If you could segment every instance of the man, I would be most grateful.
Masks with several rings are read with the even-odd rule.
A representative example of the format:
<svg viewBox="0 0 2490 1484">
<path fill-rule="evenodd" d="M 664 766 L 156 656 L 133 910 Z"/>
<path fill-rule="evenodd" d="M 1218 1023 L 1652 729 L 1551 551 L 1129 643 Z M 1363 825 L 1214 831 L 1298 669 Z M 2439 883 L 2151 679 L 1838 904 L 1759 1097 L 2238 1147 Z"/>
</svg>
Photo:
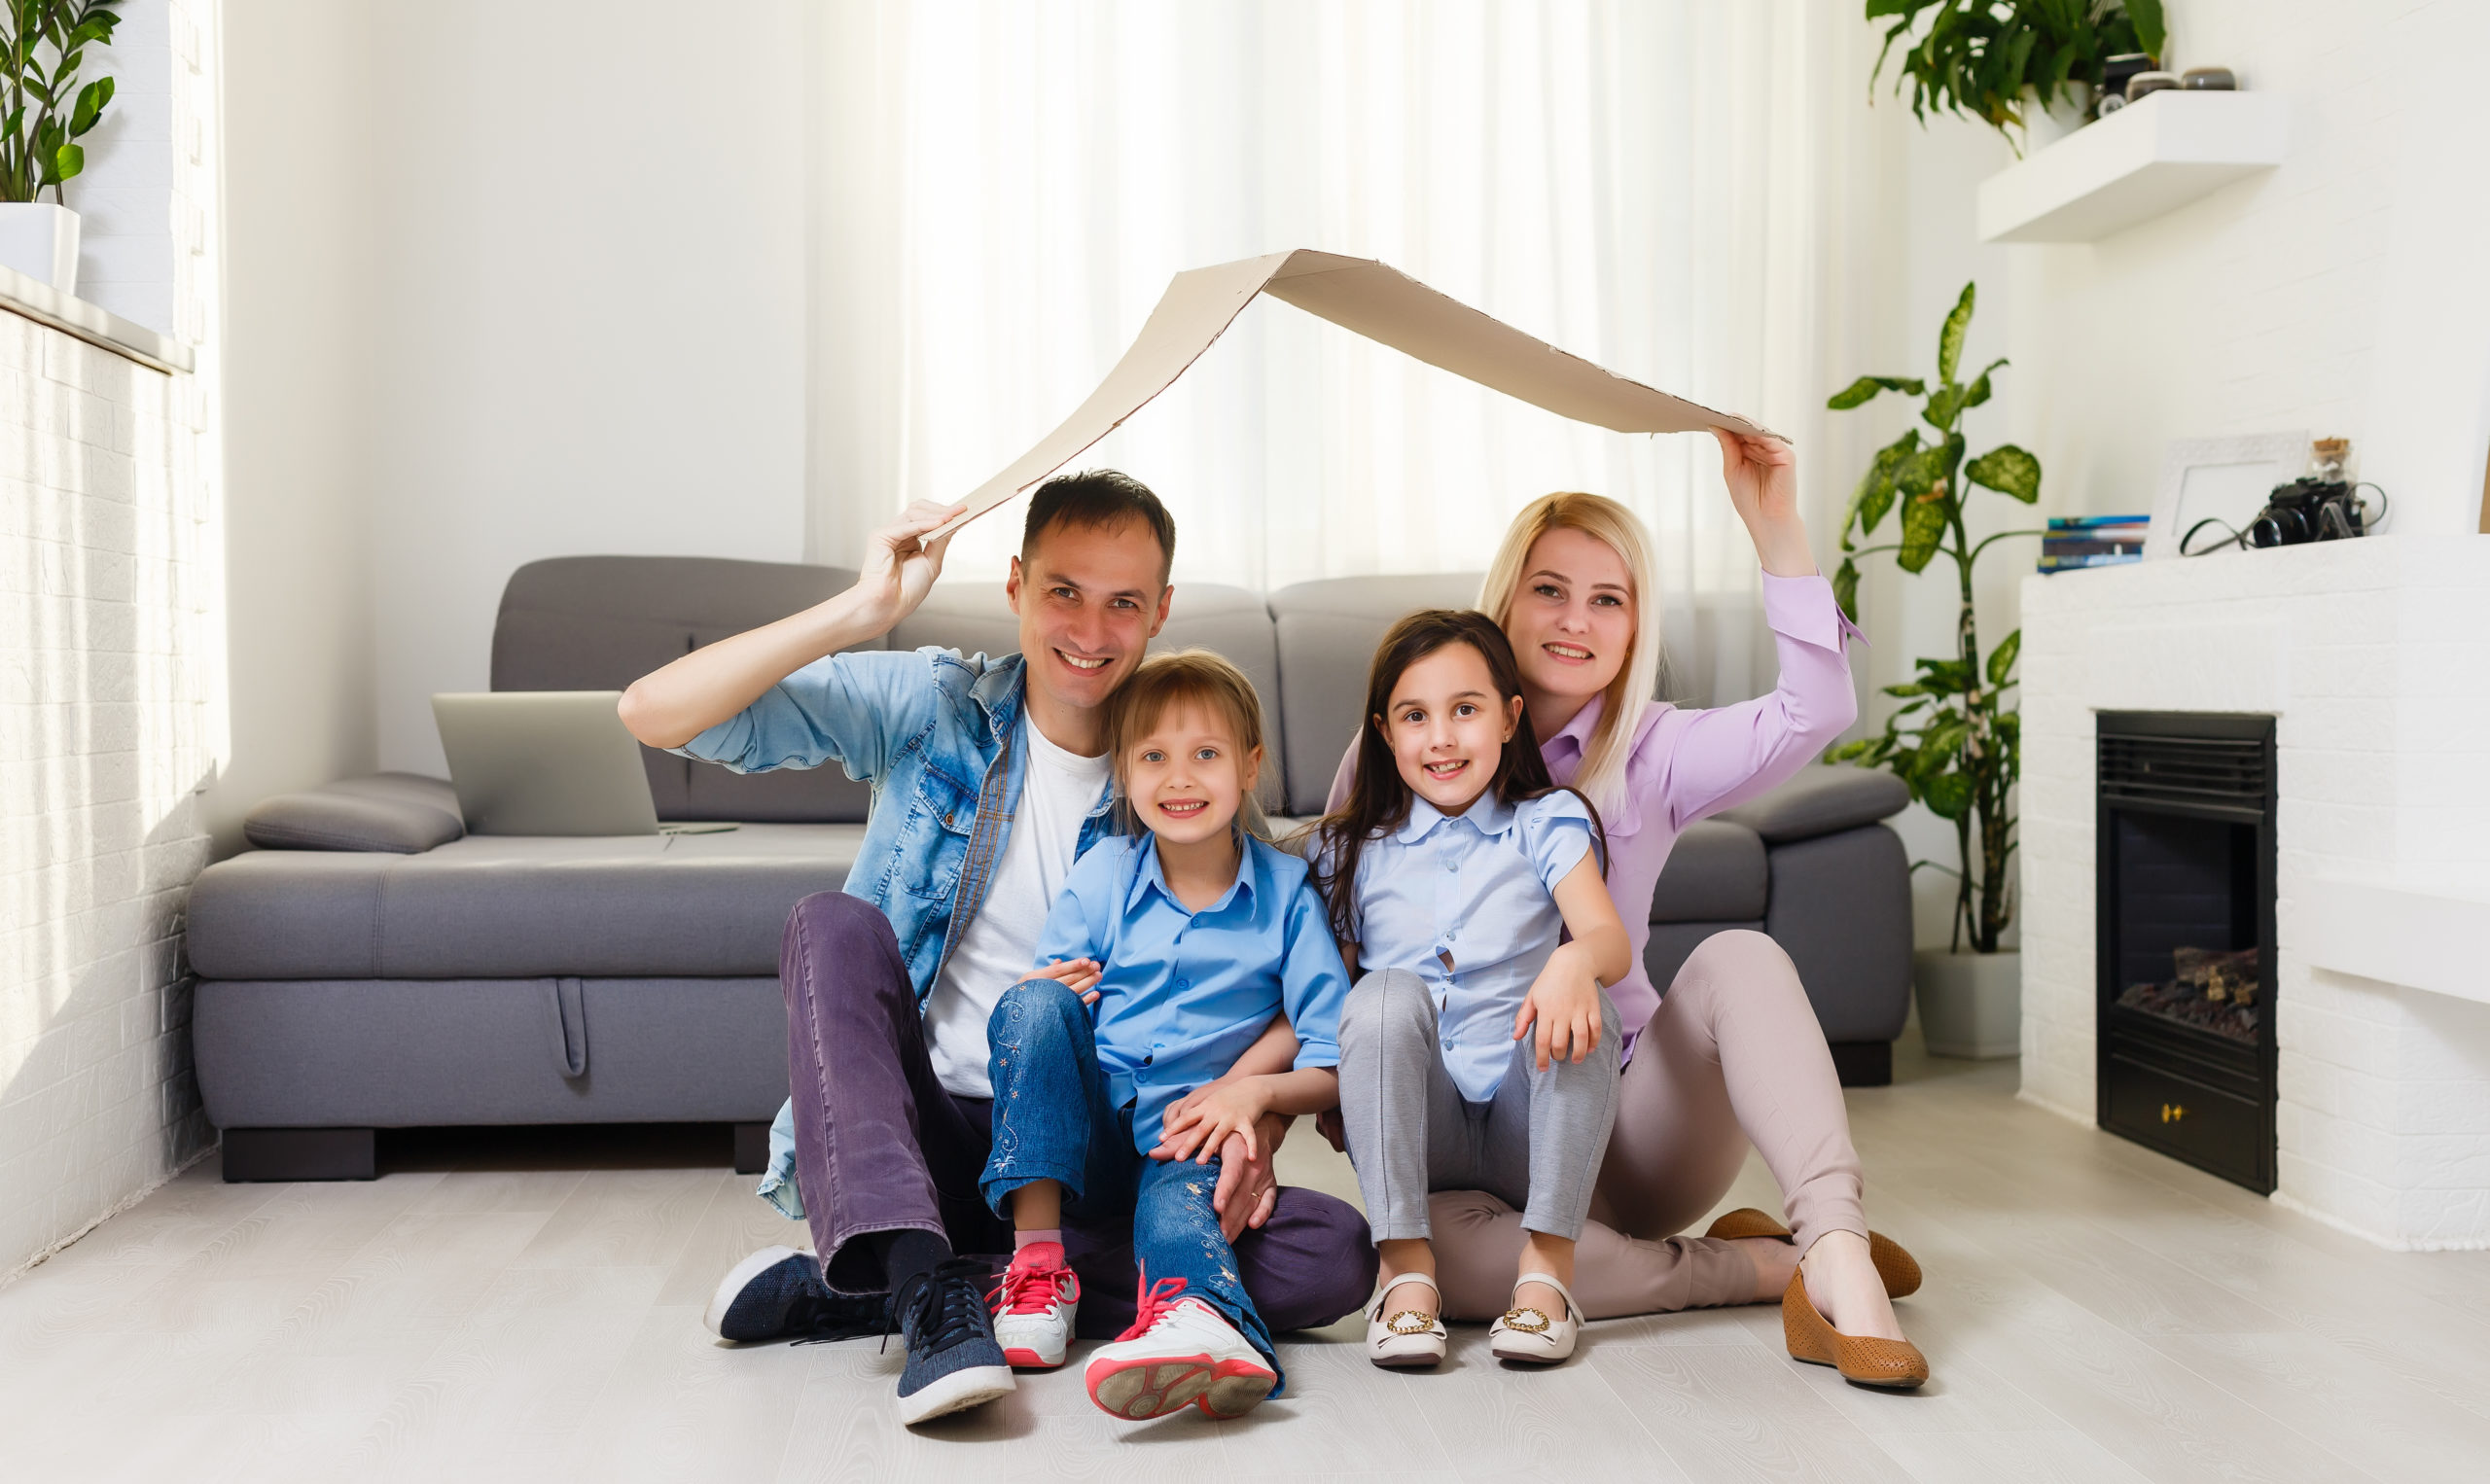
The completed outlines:
<svg viewBox="0 0 2490 1484">
<path fill-rule="evenodd" d="M 1074 858 L 1113 826 L 1101 707 L 1139 663 L 1169 612 L 1173 519 L 1144 484 L 1110 470 L 1050 479 L 1035 493 L 1005 591 L 1019 621 L 1020 654 L 994 658 L 943 651 L 835 653 L 887 631 L 924 600 L 948 543 L 923 539 L 959 510 L 918 502 L 873 538 L 857 585 L 808 611 L 699 650 L 636 682 L 620 704 L 624 723 L 642 741 L 746 772 L 837 761 L 875 790 L 863 845 L 843 890 L 800 901 L 782 942 L 781 976 L 789 1013 L 792 1151 L 776 1146 L 764 1193 L 791 1214 L 799 1197 L 820 1258 L 765 1249 L 730 1272 L 710 1310 L 711 1325 L 733 1341 L 833 1332 L 884 1290 L 908 1352 L 898 1394 L 908 1424 L 991 1399 L 1014 1385 L 983 1293 L 993 1269 L 1012 1243 L 977 1195 L 989 1146 L 988 1013 L 1004 990 L 1031 974 L 1037 936 Z M 1229 1141 L 1217 1203 L 1248 1289 L 1274 1330 L 1330 1323 L 1365 1301 L 1375 1260 L 1365 1223 L 1347 1204 L 1312 1191 L 1276 1188 L 1268 1159 L 1285 1128 L 1271 1124 L 1258 1162 Z M 1135 1286 L 1126 1231 L 1067 1232 L 1064 1243 L 1088 1299 L 1079 1309 L 1084 1330 L 1128 1318 Z"/>
</svg>

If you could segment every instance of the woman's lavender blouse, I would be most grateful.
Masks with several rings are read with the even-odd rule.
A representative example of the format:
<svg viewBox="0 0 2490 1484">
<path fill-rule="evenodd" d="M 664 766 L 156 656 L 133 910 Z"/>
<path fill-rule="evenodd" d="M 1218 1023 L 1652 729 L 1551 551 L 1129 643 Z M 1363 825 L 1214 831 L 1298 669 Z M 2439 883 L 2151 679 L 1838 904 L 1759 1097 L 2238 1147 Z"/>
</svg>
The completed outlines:
<svg viewBox="0 0 2490 1484">
<path fill-rule="evenodd" d="M 1609 987 L 1630 1047 L 1660 1003 L 1645 967 L 1652 901 L 1658 878 L 1679 833 L 1696 820 L 1754 798 L 1788 780 L 1852 724 L 1858 711 L 1842 642 L 1858 632 L 1840 613 L 1825 577 L 1784 578 L 1761 575 L 1764 618 L 1774 634 L 1781 673 L 1774 692 L 1733 705 L 1690 711 L 1660 702 L 1647 702 L 1627 763 L 1625 799 L 1601 815 L 1610 852 L 1606 882 L 1632 942 L 1632 965 L 1625 978 Z M 1541 749 L 1553 778 L 1559 785 L 1572 784 L 1604 702 L 1596 697 Z M 1356 750 L 1354 738 L 1333 784 L 1328 806 L 1335 809 L 1345 798 Z"/>
</svg>

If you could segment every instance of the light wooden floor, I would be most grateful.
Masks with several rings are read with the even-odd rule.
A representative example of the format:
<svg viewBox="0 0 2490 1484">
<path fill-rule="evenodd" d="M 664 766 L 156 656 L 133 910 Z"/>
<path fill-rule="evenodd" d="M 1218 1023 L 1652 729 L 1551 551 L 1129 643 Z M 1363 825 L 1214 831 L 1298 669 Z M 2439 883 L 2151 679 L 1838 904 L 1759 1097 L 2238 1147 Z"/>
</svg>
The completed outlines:
<svg viewBox="0 0 2490 1484">
<path fill-rule="evenodd" d="M 894 1424 L 888 1394 L 901 1358 L 866 1342 L 740 1351 L 713 1344 L 698 1320 L 713 1282 L 737 1254 L 794 1232 L 758 1203 L 706 1136 L 573 1134 L 437 1142 L 402 1156 L 415 1167 L 371 1184 L 229 1187 L 202 1165 L 0 1293 L 0 1477 L 8 1480 L 550 1479 L 764 1480 L 1499 1478 L 2073 1480 L 2480 1480 L 2490 1462 L 2490 1254 L 2386 1254 L 2133 1147 L 2011 1101 L 2013 1065 L 1935 1062 L 1904 1052 L 1900 1085 L 1851 1096 L 1875 1223 L 1915 1250 L 1930 1279 L 1902 1312 L 1937 1375 L 1916 1396 L 1861 1392 L 1783 1355 L 1772 1307 L 1595 1325 L 1577 1361 L 1552 1373 L 1509 1374 L 1486 1358 L 1483 1330 L 1456 1329 L 1453 1362 L 1437 1375 L 1385 1375 L 1360 1360 L 1351 1325 L 1285 1348 L 1294 1395 L 1240 1421 L 1120 1425 L 1090 1408 L 1073 1372 L 1033 1378 L 1005 1402 L 912 1434 Z M 1727 1204 L 1775 1205 L 1770 1181 L 1752 1163 Z M 1345 1189 L 1303 1137 L 1294 1179 Z"/>
</svg>

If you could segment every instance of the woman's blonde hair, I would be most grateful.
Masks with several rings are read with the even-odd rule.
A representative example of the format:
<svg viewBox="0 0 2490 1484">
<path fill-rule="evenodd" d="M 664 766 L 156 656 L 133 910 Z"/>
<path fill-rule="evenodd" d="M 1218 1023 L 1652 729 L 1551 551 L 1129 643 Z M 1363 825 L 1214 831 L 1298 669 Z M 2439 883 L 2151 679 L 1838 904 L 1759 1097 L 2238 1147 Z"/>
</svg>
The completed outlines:
<svg viewBox="0 0 2490 1484">
<path fill-rule="evenodd" d="M 1578 492 L 1557 492 L 1534 500 L 1511 523 L 1483 583 L 1476 607 L 1504 628 L 1522 584 L 1531 548 L 1548 530 L 1569 529 L 1584 533 L 1615 550 L 1627 568 L 1634 619 L 1631 647 L 1614 681 L 1604 689 L 1602 712 L 1572 784 L 1604 814 L 1615 814 L 1623 801 L 1626 763 L 1645 703 L 1654 696 L 1663 651 L 1655 569 L 1642 524 L 1623 505 L 1603 496 Z"/>
<path fill-rule="evenodd" d="M 1265 749 L 1260 699 L 1250 680 L 1228 660 L 1208 650 L 1190 649 L 1148 657 L 1109 699 L 1104 716 L 1107 748 L 1120 795 L 1119 818 L 1127 832 L 1138 833 L 1142 828 L 1129 801 L 1127 783 L 1130 751 L 1173 709 L 1186 704 L 1198 704 L 1224 719 L 1234 730 L 1240 769 L 1246 756 Z M 1267 826 L 1254 789 L 1245 791 L 1236 819 L 1245 833 L 1267 839 Z"/>
</svg>

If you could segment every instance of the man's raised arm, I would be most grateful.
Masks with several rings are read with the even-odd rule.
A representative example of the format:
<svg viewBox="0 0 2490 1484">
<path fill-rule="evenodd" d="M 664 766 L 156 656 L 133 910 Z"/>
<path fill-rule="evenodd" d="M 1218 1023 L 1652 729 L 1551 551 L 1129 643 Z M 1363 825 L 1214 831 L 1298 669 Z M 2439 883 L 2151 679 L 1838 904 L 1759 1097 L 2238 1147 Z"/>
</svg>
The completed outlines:
<svg viewBox="0 0 2490 1484">
<path fill-rule="evenodd" d="M 701 648 L 636 681 L 623 694 L 617 709 L 627 729 L 644 744 L 662 749 L 679 747 L 739 713 L 789 675 L 822 657 L 886 632 L 920 604 L 940 571 L 949 536 L 928 545 L 920 539 L 962 509 L 918 501 L 872 538 L 861 576 L 851 588 L 796 615 Z"/>
</svg>

